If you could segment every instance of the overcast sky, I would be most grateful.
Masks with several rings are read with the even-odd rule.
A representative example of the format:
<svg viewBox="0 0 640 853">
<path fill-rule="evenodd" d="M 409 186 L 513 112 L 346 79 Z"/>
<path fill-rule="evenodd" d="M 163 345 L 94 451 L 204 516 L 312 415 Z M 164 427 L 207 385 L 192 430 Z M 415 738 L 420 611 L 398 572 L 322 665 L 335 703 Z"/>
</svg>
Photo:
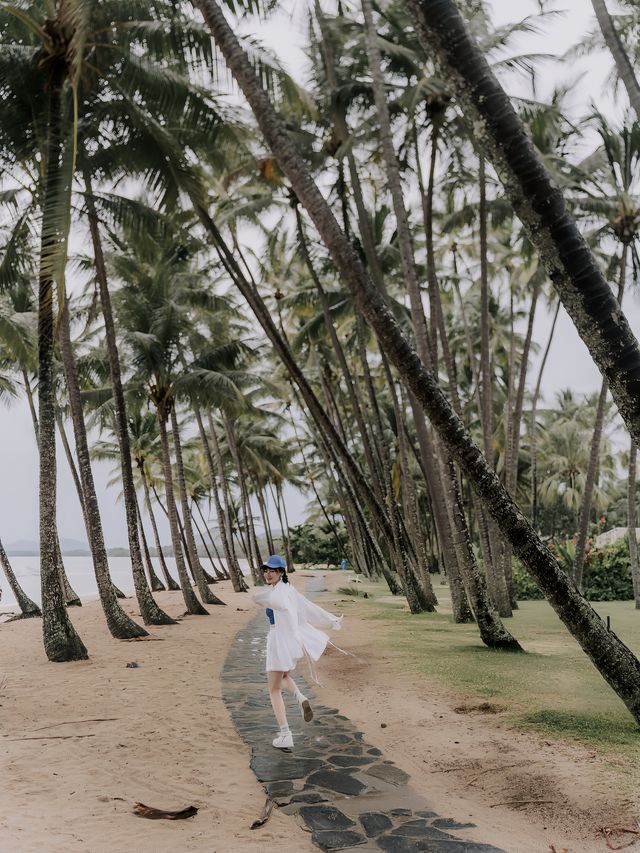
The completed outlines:
<svg viewBox="0 0 640 853">
<path fill-rule="evenodd" d="M 5 543 L 38 538 L 37 493 L 38 472 L 36 448 L 26 403 L 16 402 L 9 408 L 0 408 L 0 537 Z M 571 386 L 578 394 L 593 391 L 600 386 L 599 374 L 568 317 L 562 312 L 547 368 L 543 389 L 548 402 L 556 391 Z M 620 114 L 624 101 L 616 105 L 603 90 L 612 63 L 608 55 L 602 53 L 561 67 L 554 63 L 546 63 L 539 81 L 541 97 L 559 83 L 579 78 L 574 106 L 575 116 L 586 113 L 589 103 L 595 102 L 604 113 L 613 117 Z M 549 23 L 542 34 L 522 36 L 518 48 L 519 52 L 564 54 L 592 25 L 593 15 L 590 0 L 555 1 L 545 7 L 565 11 Z M 290 3 L 291 14 L 281 14 L 255 32 L 263 41 L 273 47 L 292 73 L 304 83 L 305 61 L 303 51 L 306 3 Z M 127 544 L 123 512 L 117 500 L 117 490 L 106 486 L 110 476 L 110 465 L 95 464 L 96 484 L 101 505 L 106 542 L 109 547 Z M 85 541 L 84 529 L 74 488 L 61 449 L 59 455 L 59 526 L 61 537 Z M 537 11 L 539 4 L 526 0 L 496 0 L 491 4 L 496 25 L 518 20 Z M 288 510 L 291 524 L 299 523 L 303 518 L 307 497 L 291 492 L 288 497 Z M 640 329 L 640 303 L 633 293 L 627 299 L 624 309 L 638 338 Z M 536 324 L 534 337 L 540 344 L 545 341 L 550 318 L 542 311 Z M 512 94 L 525 94 L 524 84 L 510 83 Z M 162 541 L 169 542 L 169 537 L 165 530 Z"/>
</svg>

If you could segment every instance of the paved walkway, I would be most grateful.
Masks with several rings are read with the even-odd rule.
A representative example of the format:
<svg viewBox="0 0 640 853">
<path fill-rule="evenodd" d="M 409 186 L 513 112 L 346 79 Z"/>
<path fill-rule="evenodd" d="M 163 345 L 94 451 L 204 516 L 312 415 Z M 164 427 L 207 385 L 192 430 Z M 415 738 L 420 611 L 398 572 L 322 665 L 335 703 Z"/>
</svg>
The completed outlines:
<svg viewBox="0 0 640 853">
<path fill-rule="evenodd" d="M 268 695 L 264 670 L 264 653 L 268 621 L 262 612 L 237 634 L 222 671 L 223 695 L 237 730 L 251 748 L 251 767 L 271 798 L 287 813 L 298 813 L 318 847 L 326 851 L 389 851 L 393 853 L 506 853 L 496 847 L 464 840 L 449 832 L 475 826 L 438 816 L 410 786 L 408 775 L 367 742 L 347 718 L 336 710 L 312 702 L 315 716 L 311 724 L 305 724 L 292 700 L 287 701 L 288 718 L 293 732 L 295 746 L 293 752 L 276 750 L 270 743 L 277 732 Z M 304 682 L 302 665 L 294 678 L 311 700 L 312 692 Z"/>
</svg>

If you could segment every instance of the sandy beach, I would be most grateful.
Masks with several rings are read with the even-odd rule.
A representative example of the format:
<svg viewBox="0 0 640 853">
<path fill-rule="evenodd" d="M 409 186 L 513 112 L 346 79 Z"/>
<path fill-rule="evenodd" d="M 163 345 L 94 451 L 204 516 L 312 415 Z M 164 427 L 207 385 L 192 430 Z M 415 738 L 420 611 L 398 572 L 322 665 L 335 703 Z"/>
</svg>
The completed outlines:
<svg viewBox="0 0 640 853">
<path fill-rule="evenodd" d="M 150 641 L 118 642 L 109 636 L 97 601 L 70 612 L 90 652 L 90 661 L 62 665 L 47 663 L 42 650 L 39 619 L 0 624 L 0 748 L 3 786 L 0 792 L 0 848 L 9 851 L 112 853 L 166 851 L 204 851 L 222 853 L 253 850 L 298 853 L 316 849 L 294 817 L 275 810 L 266 825 L 252 832 L 248 827 L 261 811 L 266 796 L 249 767 L 249 750 L 236 733 L 222 699 L 219 674 L 234 635 L 257 612 L 246 595 L 234 594 L 228 582 L 215 588 L 229 606 L 211 610 L 211 617 L 186 617 L 176 626 L 153 629 Z M 615 787 L 613 776 L 594 752 L 511 730 L 497 715 L 474 711 L 472 703 L 403 674 L 397 656 L 385 649 L 385 626 L 380 624 L 372 643 L 372 623 L 357 616 L 358 602 L 328 593 L 323 604 L 347 615 L 339 642 L 355 656 L 346 658 L 332 649 L 322 660 L 320 674 L 325 687 L 315 690 L 319 699 L 345 713 L 369 740 L 411 775 L 412 784 L 440 814 L 477 824 L 462 837 L 493 844 L 513 853 L 555 850 L 582 853 L 607 850 L 597 827 L 629 820 L 628 792 Z M 184 821 L 148 821 L 131 813 L 135 801 L 171 810 L 196 805 L 198 816 Z M 175 617 L 185 611 L 180 594 L 161 593 L 157 600 Z M 498 805 L 504 799 L 547 802 L 514 808 Z M 345 580 L 337 573 L 325 575 L 329 591 Z M 126 611 L 136 615 L 135 599 L 125 601 Z M 306 573 L 298 572 L 293 579 L 302 589 Z"/>
</svg>

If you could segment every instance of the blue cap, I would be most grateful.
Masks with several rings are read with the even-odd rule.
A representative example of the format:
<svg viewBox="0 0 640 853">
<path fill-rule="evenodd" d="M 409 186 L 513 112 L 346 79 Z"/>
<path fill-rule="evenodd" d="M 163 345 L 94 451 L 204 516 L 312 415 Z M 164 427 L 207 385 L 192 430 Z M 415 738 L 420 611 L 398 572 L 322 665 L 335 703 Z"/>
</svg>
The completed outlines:
<svg viewBox="0 0 640 853">
<path fill-rule="evenodd" d="M 286 562 L 281 555 L 270 555 L 265 563 L 262 564 L 261 569 L 268 568 L 282 570 L 286 570 L 287 566 Z"/>
</svg>

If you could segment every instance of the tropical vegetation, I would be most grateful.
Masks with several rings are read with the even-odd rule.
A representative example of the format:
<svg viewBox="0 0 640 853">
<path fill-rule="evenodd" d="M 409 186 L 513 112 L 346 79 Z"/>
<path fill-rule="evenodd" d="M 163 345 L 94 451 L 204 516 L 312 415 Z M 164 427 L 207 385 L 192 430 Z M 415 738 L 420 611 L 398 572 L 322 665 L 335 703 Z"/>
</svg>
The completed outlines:
<svg viewBox="0 0 640 853">
<path fill-rule="evenodd" d="M 128 640 L 147 631 L 123 612 L 109 570 L 94 465 L 108 459 L 125 508 L 133 585 L 145 626 L 173 623 L 152 596 L 163 588 L 181 593 L 188 614 L 204 616 L 223 601 L 211 587 L 226 578 L 239 593 L 258 583 L 265 552 L 284 551 L 288 563 L 339 563 L 344 556 L 356 572 L 404 597 L 411 614 L 438 611 L 433 574 L 447 578 L 453 623 L 474 623 L 485 646 L 518 653 L 518 596 L 544 595 L 610 686 L 640 721 L 640 662 L 602 621 L 587 599 L 631 595 L 640 612 L 640 582 L 636 538 L 636 444 L 640 439 L 640 348 L 624 315 L 625 295 L 635 284 L 640 258 L 640 118 L 635 96 L 639 33 L 634 5 L 617 16 L 593 0 L 598 29 L 575 53 L 606 47 L 630 107 L 615 122 L 595 111 L 569 122 L 567 88 L 510 99 L 503 89 L 521 72 L 536 81 L 543 58 L 516 52 L 517 38 L 545 24 L 545 13 L 497 29 L 483 4 L 437 0 L 308 4 L 306 73 L 290 76 L 259 39 L 236 36 L 233 19 L 247 19 L 255 31 L 278 4 L 99 0 L 0 2 L 0 396 L 29 405 L 39 457 L 41 608 L 24 594 L 1 545 L 0 560 L 24 617 L 41 617 L 47 658 L 64 662 L 88 656 L 67 608 L 80 602 L 66 578 L 56 519 L 56 430 L 72 471 L 106 620 L 113 636 Z M 544 390 L 559 317 L 569 316 L 603 377 L 596 395 Z M 628 528 L 628 559 L 595 549 L 605 515 L 611 525 Z M 290 528 L 291 499 L 304 493 L 309 501 L 306 522 Z M 178 577 L 162 557 L 166 528 Z"/>
</svg>

